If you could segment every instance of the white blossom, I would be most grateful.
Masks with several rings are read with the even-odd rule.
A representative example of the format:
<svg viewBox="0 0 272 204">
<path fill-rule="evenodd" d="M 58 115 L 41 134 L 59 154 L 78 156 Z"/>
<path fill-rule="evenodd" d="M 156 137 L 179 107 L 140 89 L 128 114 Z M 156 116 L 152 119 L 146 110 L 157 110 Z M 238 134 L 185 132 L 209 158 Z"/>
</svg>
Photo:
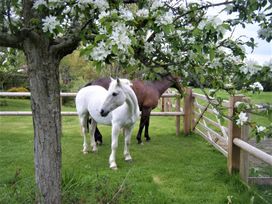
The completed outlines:
<svg viewBox="0 0 272 204">
<path fill-rule="evenodd" d="M 106 29 L 107 28 L 102 26 L 100 27 L 99 28 L 99 34 L 105 34 L 106 35 L 108 33 Z"/>
<path fill-rule="evenodd" d="M 77 3 L 81 9 L 84 9 L 87 5 L 92 4 L 101 11 L 103 11 L 109 8 L 109 5 L 107 1 L 105 0 L 77 0 Z M 59 0 L 55 0 L 57 1 Z"/>
<path fill-rule="evenodd" d="M 253 90 L 256 90 L 263 91 L 263 87 L 260 82 L 255 82 L 252 84 L 248 86 Z"/>
<path fill-rule="evenodd" d="M 148 9 L 143 8 L 143 9 L 138 10 L 136 13 L 137 16 L 142 17 L 148 17 L 149 13 Z"/>
<path fill-rule="evenodd" d="M 60 26 L 60 23 L 55 16 L 48 15 L 50 16 L 45 17 L 45 19 L 42 19 L 43 24 L 42 28 L 44 32 L 48 32 L 49 31 L 50 33 L 54 33 L 54 29 L 58 26 Z"/>
<path fill-rule="evenodd" d="M 164 37 L 164 33 L 156 33 L 155 36 L 154 40 L 155 42 L 159 42 L 159 43 L 163 41 Z"/>
<path fill-rule="evenodd" d="M 128 47 L 129 46 L 131 45 L 131 41 L 129 37 L 128 36 L 129 33 L 133 32 L 133 30 L 129 31 L 129 28 L 124 24 L 120 23 L 116 23 L 113 27 L 112 36 L 111 34 L 110 38 L 113 42 L 113 44 L 116 44 L 120 50 L 126 51 Z"/>
<path fill-rule="evenodd" d="M 160 0 L 155 0 L 152 2 L 151 9 L 153 11 L 154 11 L 158 9 L 159 7 L 163 7 L 164 5 L 164 3 Z"/>
<path fill-rule="evenodd" d="M 107 44 L 103 41 L 102 41 L 98 43 L 97 47 L 93 48 L 92 53 L 91 51 L 91 56 L 94 60 L 98 61 L 102 61 L 111 53 L 110 48 L 110 47 L 105 45 Z"/>
<path fill-rule="evenodd" d="M 267 127 L 260 126 L 256 126 L 257 130 L 258 133 L 263 132 L 266 128 Z"/>
<path fill-rule="evenodd" d="M 109 11 L 105 12 L 107 11 L 102 11 L 99 15 L 99 17 L 98 15 L 99 20 L 105 17 L 107 17 L 111 15 L 111 13 Z"/>
<path fill-rule="evenodd" d="M 108 4 L 107 0 L 93 0 L 93 4 L 100 10 L 103 11 L 109 8 L 109 2 Z"/>
<path fill-rule="evenodd" d="M 209 67 L 212 68 L 217 68 L 221 66 L 221 64 L 220 59 L 216 58 L 212 61 L 212 62 Z"/>
<path fill-rule="evenodd" d="M 170 45 L 168 43 L 165 43 L 161 44 L 161 51 L 165 54 L 173 55 L 173 52 Z"/>
<path fill-rule="evenodd" d="M 239 119 L 236 120 L 236 124 L 239 125 L 244 125 L 244 123 L 248 121 L 248 118 L 246 113 L 244 112 L 240 112 L 239 117 L 238 115 Z"/>
<path fill-rule="evenodd" d="M 45 0 L 36 0 L 33 5 L 33 8 L 37 9 L 40 5 L 46 5 L 47 4 Z"/>
<path fill-rule="evenodd" d="M 149 42 L 145 42 L 144 47 L 144 49 L 145 53 L 150 54 L 156 51 L 155 50 L 153 43 Z"/>
<path fill-rule="evenodd" d="M 244 74 L 247 74 L 251 76 L 255 74 L 261 70 L 261 68 L 262 67 L 258 66 L 252 62 L 248 62 L 246 66 L 242 66 L 240 69 L 240 72 Z"/>
<path fill-rule="evenodd" d="M 166 25 L 171 24 L 173 23 L 174 15 L 172 12 L 173 11 L 169 11 L 167 12 L 163 15 L 159 16 L 158 17 L 155 21 L 156 24 L 160 26 L 161 25 Z"/>
<path fill-rule="evenodd" d="M 3 65 L 7 64 L 8 60 L 6 57 L 2 63 L 2 65 Z"/>
<path fill-rule="evenodd" d="M 206 25 L 207 24 L 206 20 L 202 20 L 198 25 L 198 28 L 202 30 Z"/>
<path fill-rule="evenodd" d="M 182 73 L 185 78 L 187 78 L 189 76 L 188 72 L 183 69 L 182 68 Z"/>
<path fill-rule="evenodd" d="M 120 12 L 120 16 L 126 20 L 133 20 L 134 19 L 133 14 L 131 11 L 125 8 L 121 7 L 119 11 Z"/>
<path fill-rule="evenodd" d="M 233 84 L 231 83 L 227 84 L 225 84 L 224 87 L 227 88 L 232 88 L 233 86 Z"/>
<path fill-rule="evenodd" d="M 80 8 L 83 9 L 89 4 L 93 3 L 93 0 L 77 0 L 77 3 Z"/>
</svg>

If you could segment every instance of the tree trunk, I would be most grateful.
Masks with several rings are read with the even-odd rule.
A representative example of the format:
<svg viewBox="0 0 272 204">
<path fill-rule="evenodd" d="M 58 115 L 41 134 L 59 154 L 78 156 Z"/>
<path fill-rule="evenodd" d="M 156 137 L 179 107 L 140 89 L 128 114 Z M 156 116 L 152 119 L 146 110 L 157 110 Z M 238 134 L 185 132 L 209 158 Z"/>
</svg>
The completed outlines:
<svg viewBox="0 0 272 204">
<path fill-rule="evenodd" d="M 24 50 L 27 58 L 29 69 L 28 73 L 29 77 L 31 93 L 31 106 L 33 115 L 34 137 L 34 149 L 35 175 L 38 192 L 37 193 L 37 203 L 61 203 L 61 125 L 60 96 L 59 73 L 59 65 L 60 59 L 56 56 L 50 53 L 49 44 L 45 38 L 38 43 L 31 42 L 30 40 L 25 42 L 24 46 Z"/>
</svg>

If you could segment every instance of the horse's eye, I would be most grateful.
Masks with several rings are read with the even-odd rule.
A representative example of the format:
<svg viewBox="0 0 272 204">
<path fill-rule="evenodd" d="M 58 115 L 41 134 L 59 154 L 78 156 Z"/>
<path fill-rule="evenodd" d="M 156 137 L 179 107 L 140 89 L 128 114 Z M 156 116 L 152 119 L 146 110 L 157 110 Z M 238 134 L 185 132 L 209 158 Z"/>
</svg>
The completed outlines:
<svg viewBox="0 0 272 204">
<path fill-rule="evenodd" d="M 113 91 L 112 96 L 117 96 L 118 95 L 115 91 L 114 93 Z"/>
</svg>

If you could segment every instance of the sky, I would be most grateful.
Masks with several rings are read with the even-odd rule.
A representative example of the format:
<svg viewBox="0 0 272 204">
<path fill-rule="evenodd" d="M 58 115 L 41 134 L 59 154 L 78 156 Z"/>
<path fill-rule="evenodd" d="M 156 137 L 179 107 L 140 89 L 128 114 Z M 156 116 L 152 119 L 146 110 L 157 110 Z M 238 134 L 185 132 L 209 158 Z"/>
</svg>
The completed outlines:
<svg viewBox="0 0 272 204">
<path fill-rule="evenodd" d="M 258 47 L 255 48 L 251 54 L 251 48 L 247 48 L 247 57 L 249 60 L 253 60 L 259 63 L 259 64 L 263 64 L 269 61 L 270 60 L 272 60 L 272 42 L 269 43 L 266 41 L 258 38 L 257 35 L 258 25 L 247 25 L 245 29 L 244 29 L 241 27 L 240 27 L 235 30 L 235 34 L 238 38 L 239 34 L 245 34 L 249 37 L 253 37 Z"/>
</svg>

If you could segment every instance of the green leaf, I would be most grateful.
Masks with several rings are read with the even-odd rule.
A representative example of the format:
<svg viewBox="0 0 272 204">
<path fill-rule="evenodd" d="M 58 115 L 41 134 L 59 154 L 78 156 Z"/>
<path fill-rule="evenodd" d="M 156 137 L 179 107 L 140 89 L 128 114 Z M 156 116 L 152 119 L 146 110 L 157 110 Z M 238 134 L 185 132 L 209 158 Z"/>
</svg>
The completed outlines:
<svg viewBox="0 0 272 204">
<path fill-rule="evenodd" d="M 112 50 L 113 54 L 118 55 L 118 46 L 117 45 L 113 45 L 112 48 Z"/>
<path fill-rule="evenodd" d="M 164 32 L 164 33 L 168 35 L 174 31 L 174 29 L 173 25 L 169 24 L 170 25 L 166 25 L 162 27 Z"/>
<path fill-rule="evenodd" d="M 134 50 L 130 45 L 128 48 L 129 53 L 133 55 L 134 55 Z"/>
<path fill-rule="evenodd" d="M 214 48 L 210 48 L 210 53 L 209 54 L 211 62 L 212 60 L 213 62 L 213 60 L 215 56 L 215 49 Z"/>
<path fill-rule="evenodd" d="M 96 35 L 95 39 L 95 43 L 96 43 L 102 40 L 106 39 L 107 36 L 104 34 L 100 34 L 102 35 Z"/>
<path fill-rule="evenodd" d="M 80 56 L 86 55 L 90 55 L 90 54 L 92 51 L 94 47 L 94 45 L 89 45 L 88 47 L 81 49 L 80 50 Z"/>
<path fill-rule="evenodd" d="M 102 62 L 100 60 L 99 62 L 95 62 L 95 66 L 98 72 L 99 70 L 99 73 L 102 69 Z"/>
</svg>

